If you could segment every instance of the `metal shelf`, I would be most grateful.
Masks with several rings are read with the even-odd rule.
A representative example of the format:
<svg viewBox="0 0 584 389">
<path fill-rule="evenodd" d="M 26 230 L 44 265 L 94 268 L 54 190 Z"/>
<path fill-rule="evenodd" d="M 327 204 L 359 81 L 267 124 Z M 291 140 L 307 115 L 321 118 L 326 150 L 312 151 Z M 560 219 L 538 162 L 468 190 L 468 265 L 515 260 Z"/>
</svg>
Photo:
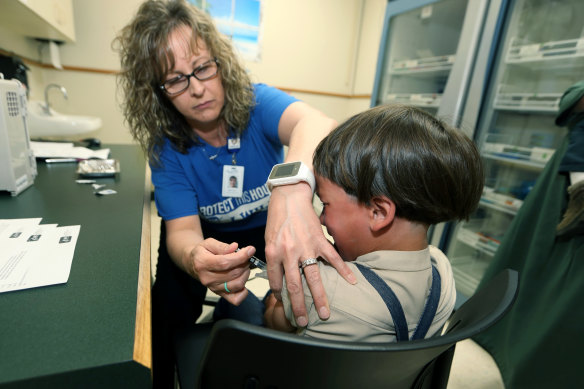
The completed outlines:
<svg viewBox="0 0 584 389">
<path fill-rule="evenodd" d="M 466 257 L 455 257 L 451 258 L 452 268 L 457 290 L 465 296 L 469 296 L 473 295 L 485 272 L 488 267 L 489 262 L 478 260 L 474 257 L 468 256 Z"/>
<path fill-rule="evenodd" d="M 383 102 L 385 103 L 390 102 L 397 102 L 422 107 L 429 107 L 438 108 L 440 105 L 442 97 L 442 94 L 428 93 L 429 94 L 409 93 L 402 93 L 398 94 L 390 93 L 385 95 Z"/>
<path fill-rule="evenodd" d="M 484 151 L 481 153 L 482 157 L 489 159 L 516 166 L 521 168 L 528 169 L 542 170 L 545 166 L 546 162 L 539 162 L 516 158 L 512 156 L 495 154 Z"/>
<path fill-rule="evenodd" d="M 494 102 L 494 109 L 527 112 L 532 112 L 557 113 L 559 109 L 559 104 L 562 94 L 560 93 L 497 93 Z"/>
<path fill-rule="evenodd" d="M 515 146 L 511 144 L 490 142 L 488 141 L 483 144 L 483 152 L 488 154 L 506 158 L 513 160 L 522 160 L 545 165 L 553 155 L 555 151 L 554 149 L 538 147 L 529 147 Z"/>
<path fill-rule="evenodd" d="M 446 55 L 444 56 L 430 57 L 426 58 L 402 60 L 393 62 L 389 71 L 389 74 L 394 75 L 404 75 L 411 74 L 428 73 L 434 75 L 437 73 L 447 75 L 451 70 L 455 60 L 455 55 Z"/>
<path fill-rule="evenodd" d="M 463 243 L 481 252 L 490 256 L 493 256 L 498 248 L 500 243 L 496 240 L 487 236 L 462 227 L 461 227 L 456 235 L 458 240 Z"/>
<path fill-rule="evenodd" d="M 494 202 L 490 199 L 482 197 L 479 202 L 479 205 L 484 207 L 511 215 L 516 215 L 521 205 L 519 205 L 516 207 L 498 203 L 499 202 Z M 522 200 L 514 199 L 516 201 L 520 201 Z"/>
<path fill-rule="evenodd" d="M 542 43 L 534 43 L 522 44 L 518 38 L 514 37 L 511 41 L 511 46 L 506 55 L 506 64 L 524 65 L 536 69 L 549 69 L 572 68 L 570 69 L 580 68 L 584 61 L 584 38 L 570 39 L 572 40 L 553 41 Z"/>
</svg>

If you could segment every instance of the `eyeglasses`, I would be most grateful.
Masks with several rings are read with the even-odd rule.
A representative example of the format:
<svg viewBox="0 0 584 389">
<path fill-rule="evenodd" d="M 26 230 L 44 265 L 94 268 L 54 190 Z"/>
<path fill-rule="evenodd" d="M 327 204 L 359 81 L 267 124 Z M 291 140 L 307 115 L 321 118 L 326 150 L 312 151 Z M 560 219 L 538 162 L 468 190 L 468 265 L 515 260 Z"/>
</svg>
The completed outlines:
<svg viewBox="0 0 584 389">
<path fill-rule="evenodd" d="M 218 72 L 219 64 L 218 59 L 214 58 L 205 62 L 193 70 L 193 72 L 187 75 L 180 75 L 164 82 L 159 88 L 169 95 L 176 95 L 182 92 L 188 88 L 190 84 L 190 77 L 193 77 L 200 81 L 204 81 L 215 77 Z"/>
</svg>

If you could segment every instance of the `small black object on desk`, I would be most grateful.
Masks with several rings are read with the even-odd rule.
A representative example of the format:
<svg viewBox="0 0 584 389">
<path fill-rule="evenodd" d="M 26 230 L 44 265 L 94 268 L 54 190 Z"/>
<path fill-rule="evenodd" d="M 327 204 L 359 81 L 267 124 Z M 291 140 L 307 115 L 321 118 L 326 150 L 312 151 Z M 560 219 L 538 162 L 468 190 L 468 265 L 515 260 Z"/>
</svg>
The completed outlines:
<svg viewBox="0 0 584 389">
<path fill-rule="evenodd" d="M 86 143 L 86 147 L 91 148 L 100 148 L 101 144 L 101 143 L 100 139 L 96 138 L 87 138 L 83 139 L 79 142 Z"/>
</svg>

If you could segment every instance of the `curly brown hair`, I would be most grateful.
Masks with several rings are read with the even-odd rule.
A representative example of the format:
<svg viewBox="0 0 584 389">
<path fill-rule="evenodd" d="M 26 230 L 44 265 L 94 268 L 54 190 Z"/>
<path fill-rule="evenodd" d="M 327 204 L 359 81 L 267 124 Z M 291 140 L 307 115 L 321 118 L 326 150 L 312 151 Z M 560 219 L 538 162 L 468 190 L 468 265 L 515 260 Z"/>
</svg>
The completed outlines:
<svg viewBox="0 0 584 389">
<path fill-rule="evenodd" d="M 159 88 L 166 75 L 174 67 L 175 59 L 169 44 L 169 36 L 178 28 L 186 26 L 193 30 L 190 45 L 191 52 L 197 52 L 197 39 L 203 40 L 212 57 L 217 59 L 223 87 L 225 91 L 225 103 L 219 118 L 227 124 L 231 132 L 239 134 L 246 128 L 254 102 L 253 90 L 250 78 L 237 56 L 229 39 L 218 32 L 211 17 L 203 11 L 181 0 L 147 0 L 142 4 L 133 20 L 121 30 L 113 43 L 114 49 L 119 52 L 121 60 L 121 71 L 118 77 L 118 85 L 124 93 L 122 107 L 126 122 L 134 139 L 138 141 L 153 163 L 159 164 L 159 151 L 166 136 L 181 153 L 186 153 L 188 147 L 198 142 L 191 127 Z"/>
</svg>

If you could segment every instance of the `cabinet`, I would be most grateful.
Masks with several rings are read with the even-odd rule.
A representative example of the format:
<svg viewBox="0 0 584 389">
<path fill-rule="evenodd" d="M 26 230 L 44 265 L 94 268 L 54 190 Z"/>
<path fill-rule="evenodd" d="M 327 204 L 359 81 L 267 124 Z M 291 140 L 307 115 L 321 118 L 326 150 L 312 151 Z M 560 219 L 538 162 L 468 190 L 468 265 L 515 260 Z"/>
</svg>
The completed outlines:
<svg viewBox="0 0 584 389">
<path fill-rule="evenodd" d="M 75 32 L 72 0 L 2 0 L 0 3 L 0 23 L 5 27 L 23 35 L 28 37 L 39 38 L 68 42 L 75 42 Z"/>
</svg>

